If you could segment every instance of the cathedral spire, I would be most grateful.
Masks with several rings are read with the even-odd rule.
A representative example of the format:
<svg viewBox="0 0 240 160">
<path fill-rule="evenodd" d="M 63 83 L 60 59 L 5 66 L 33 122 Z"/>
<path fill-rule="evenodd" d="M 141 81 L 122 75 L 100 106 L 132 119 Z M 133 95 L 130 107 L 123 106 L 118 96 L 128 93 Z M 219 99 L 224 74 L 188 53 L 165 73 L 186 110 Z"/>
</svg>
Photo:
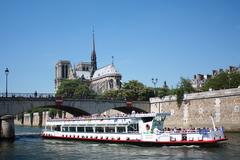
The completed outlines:
<svg viewBox="0 0 240 160">
<path fill-rule="evenodd" d="M 93 51 L 96 55 L 95 50 L 95 40 L 94 29 L 94 27 L 92 33 L 93 31 L 92 35 L 93 33 Z"/>
<path fill-rule="evenodd" d="M 93 44 L 93 49 L 91 55 L 91 65 L 92 69 L 91 76 L 92 77 L 94 73 L 97 69 L 97 62 L 96 58 L 95 43 L 95 38 L 94 27 L 92 33 L 93 31 L 92 35 L 93 33 L 92 37 L 93 35 L 93 40 L 92 44 L 93 42 L 92 46 Z"/>
</svg>

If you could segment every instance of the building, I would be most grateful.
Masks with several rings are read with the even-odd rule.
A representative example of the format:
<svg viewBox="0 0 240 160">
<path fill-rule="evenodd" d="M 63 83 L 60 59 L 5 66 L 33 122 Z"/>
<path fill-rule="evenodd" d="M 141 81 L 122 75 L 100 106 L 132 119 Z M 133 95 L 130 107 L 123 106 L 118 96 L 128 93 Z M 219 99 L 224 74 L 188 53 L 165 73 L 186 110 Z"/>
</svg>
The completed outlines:
<svg viewBox="0 0 240 160">
<path fill-rule="evenodd" d="M 211 75 L 196 74 L 192 80 L 192 84 L 193 88 L 198 89 L 202 87 L 204 83 L 212 77 Z"/>
<path fill-rule="evenodd" d="M 198 74 L 194 75 L 194 78 L 191 80 L 193 88 L 195 88 L 197 90 L 201 88 L 207 80 L 211 79 L 211 78 L 216 76 L 223 72 L 230 73 L 235 72 L 239 72 L 240 70 L 240 66 L 238 67 L 233 66 L 229 66 L 229 68 L 224 70 L 223 69 L 213 70 L 212 71 L 212 75 L 206 74 L 208 75 Z"/>
<path fill-rule="evenodd" d="M 56 92 L 61 83 L 64 79 L 78 79 L 82 81 L 85 81 L 88 85 L 89 83 L 89 87 L 97 93 L 102 93 L 108 90 L 115 90 L 120 89 L 121 85 L 121 75 L 118 71 L 113 63 L 105 66 L 98 69 L 97 66 L 97 59 L 95 47 L 95 42 L 94 31 L 93 33 L 93 47 L 91 55 L 91 61 L 89 62 L 81 62 L 75 66 L 76 65 L 72 66 L 70 61 L 66 60 L 62 60 L 58 61 L 55 67 L 55 90 Z"/>
</svg>

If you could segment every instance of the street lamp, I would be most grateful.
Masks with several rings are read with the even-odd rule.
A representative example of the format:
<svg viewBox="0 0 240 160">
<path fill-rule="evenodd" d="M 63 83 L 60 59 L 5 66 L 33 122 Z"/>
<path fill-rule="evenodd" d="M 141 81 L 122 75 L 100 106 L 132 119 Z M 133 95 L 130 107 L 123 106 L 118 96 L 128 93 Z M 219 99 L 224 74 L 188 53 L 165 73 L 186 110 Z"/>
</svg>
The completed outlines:
<svg viewBox="0 0 240 160">
<path fill-rule="evenodd" d="M 6 81 L 6 97 L 8 97 L 8 76 L 9 72 L 8 68 L 5 69 Z"/>
<path fill-rule="evenodd" d="M 152 78 L 152 82 L 154 86 L 154 95 L 156 95 L 156 90 L 155 92 L 156 89 L 156 85 L 158 81 L 158 78 L 154 78 L 156 79 Z"/>
<path fill-rule="evenodd" d="M 231 79 L 230 74 L 231 72 L 229 70 L 228 75 L 228 80 L 229 84 L 228 85 L 230 90 L 230 83 Z"/>
</svg>

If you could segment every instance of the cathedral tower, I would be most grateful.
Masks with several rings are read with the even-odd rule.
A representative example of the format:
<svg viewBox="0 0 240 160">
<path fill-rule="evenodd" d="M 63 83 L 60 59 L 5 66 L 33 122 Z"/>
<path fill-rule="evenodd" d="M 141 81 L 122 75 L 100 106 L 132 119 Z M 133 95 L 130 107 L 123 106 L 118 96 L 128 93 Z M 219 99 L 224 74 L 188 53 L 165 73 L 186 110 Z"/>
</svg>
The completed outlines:
<svg viewBox="0 0 240 160">
<path fill-rule="evenodd" d="M 66 60 L 60 60 L 60 62 L 59 60 L 55 66 L 55 90 L 56 92 L 61 83 L 64 79 L 69 79 L 71 72 L 70 74 L 71 70 L 71 65 L 70 61 Z"/>
<path fill-rule="evenodd" d="M 93 31 L 93 49 L 91 55 L 91 68 L 92 66 L 91 77 L 92 77 L 94 73 L 97 69 L 97 61 L 95 47 L 95 43 L 94 30 Z"/>
</svg>

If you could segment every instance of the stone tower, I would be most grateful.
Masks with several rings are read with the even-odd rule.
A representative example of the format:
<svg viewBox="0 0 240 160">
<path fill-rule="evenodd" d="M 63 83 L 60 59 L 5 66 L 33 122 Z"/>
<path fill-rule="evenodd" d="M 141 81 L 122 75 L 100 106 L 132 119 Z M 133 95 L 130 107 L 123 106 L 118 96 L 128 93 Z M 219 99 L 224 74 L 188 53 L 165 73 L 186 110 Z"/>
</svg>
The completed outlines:
<svg viewBox="0 0 240 160">
<path fill-rule="evenodd" d="M 91 73 L 91 77 L 92 77 L 94 73 L 97 69 L 97 61 L 95 47 L 95 43 L 94 30 L 93 31 L 93 49 L 91 55 L 91 66 L 92 68 Z"/>
<path fill-rule="evenodd" d="M 64 60 L 60 60 L 55 66 L 55 90 L 56 92 L 61 83 L 63 79 L 69 79 L 70 75 L 71 67 L 71 65 L 70 61 Z"/>
</svg>

